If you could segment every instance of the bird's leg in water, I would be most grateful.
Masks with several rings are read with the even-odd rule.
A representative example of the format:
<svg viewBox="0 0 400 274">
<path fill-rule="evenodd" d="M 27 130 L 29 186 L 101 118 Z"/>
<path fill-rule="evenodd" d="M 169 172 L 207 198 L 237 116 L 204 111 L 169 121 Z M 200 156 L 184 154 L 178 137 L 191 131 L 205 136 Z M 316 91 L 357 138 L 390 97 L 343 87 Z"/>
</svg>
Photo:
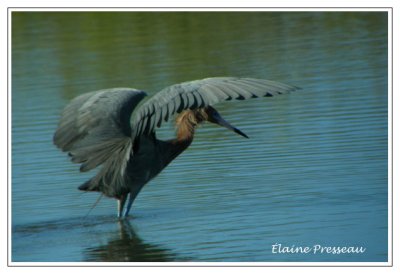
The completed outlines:
<svg viewBox="0 0 400 274">
<path fill-rule="evenodd" d="M 128 203 L 126 209 L 124 213 L 124 217 L 126 217 L 128 216 L 132 205 L 135 199 L 140 191 L 142 187 L 143 186 L 136 186 L 135 188 L 131 189 L 131 193 L 130 191 L 129 196 Z"/>
<path fill-rule="evenodd" d="M 119 200 L 118 198 L 118 218 L 122 218 L 123 216 L 123 211 L 125 203 L 127 198 L 127 194 L 125 194 L 121 196 Z"/>
</svg>

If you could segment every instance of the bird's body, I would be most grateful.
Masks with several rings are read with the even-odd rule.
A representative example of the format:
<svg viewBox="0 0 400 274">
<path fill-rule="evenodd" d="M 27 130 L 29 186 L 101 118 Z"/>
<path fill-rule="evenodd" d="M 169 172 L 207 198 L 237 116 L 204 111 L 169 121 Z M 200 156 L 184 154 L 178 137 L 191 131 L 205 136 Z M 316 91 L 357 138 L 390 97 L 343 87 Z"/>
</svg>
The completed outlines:
<svg viewBox="0 0 400 274">
<path fill-rule="evenodd" d="M 134 200 L 144 185 L 156 176 L 192 143 L 196 127 L 206 121 L 221 125 L 245 137 L 246 135 L 226 122 L 211 105 L 221 101 L 235 99 L 239 100 L 264 96 L 270 96 L 294 91 L 299 88 L 275 82 L 248 78 L 239 78 L 226 77 L 222 78 L 209 78 L 175 85 L 166 88 L 139 106 L 138 105 L 145 96 L 144 92 L 128 88 L 120 88 L 96 91 L 82 95 L 76 98 L 65 108 L 58 128 L 54 136 L 54 143 L 64 151 L 68 151 L 73 162 L 81 163 L 81 171 L 87 171 L 100 166 L 99 172 L 92 178 L 80 186 L 80 190 L 101 192 L 107 196 L 118 199 L 119 208 L 117 213 L 120 217 L 127 216 Z M 176 138 L 165 141 L 156 138 L 155 129 L 175 113 L 179 113 L 176 119 Z M 128 200 L 125 212 L 123 211 Z"/>
</svg>

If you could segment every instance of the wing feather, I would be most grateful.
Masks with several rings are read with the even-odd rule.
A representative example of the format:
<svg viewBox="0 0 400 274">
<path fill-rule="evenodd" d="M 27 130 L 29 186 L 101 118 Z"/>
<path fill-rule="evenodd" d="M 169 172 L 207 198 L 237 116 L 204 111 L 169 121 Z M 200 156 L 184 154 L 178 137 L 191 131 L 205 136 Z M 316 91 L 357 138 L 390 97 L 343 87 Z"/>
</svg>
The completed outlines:
<svg viewBox="0 0 400 274">
<path fill-rule="evenodd" d="M 54 144 L 64 152 L 68 152 L 73 162 L 81 164 L 80 170 L 84 172 L 95 168 L 101 165 L 101 169 L 96 177 L 99 183 L 105 176 L 115 182 L 121 182 L 124 171 L 132 149 L 130 118 L 133 110 L 146 94 L 142 91 L 129 88 L 115 88 L 86 93 L 73 99 L 65 108 L 61 116 L 59 124 L 53 138 Z"/>
<path fill-rule="evenodd" d="M 131 119 L 132 137 L 134 138 L 143 134 L 149 134 L 155 131 L 155 128 L 161 126 L 163 121 L 167 121 L 174 114 L 187 109 L 195 109 L 216 104 L 220 102 L 234 99 L 239 100 L 268 96 L 273 96 L 294 91 L 300 88 L 277 82 L 259 79 L 247 78 L 221 77 L 209 78 L 176 84 L 165 88 L 152 97 L 138 108 L 133 114 Z M 144 121 L 147 125 L 147 127 L 140 126 Z"/>
</svg>

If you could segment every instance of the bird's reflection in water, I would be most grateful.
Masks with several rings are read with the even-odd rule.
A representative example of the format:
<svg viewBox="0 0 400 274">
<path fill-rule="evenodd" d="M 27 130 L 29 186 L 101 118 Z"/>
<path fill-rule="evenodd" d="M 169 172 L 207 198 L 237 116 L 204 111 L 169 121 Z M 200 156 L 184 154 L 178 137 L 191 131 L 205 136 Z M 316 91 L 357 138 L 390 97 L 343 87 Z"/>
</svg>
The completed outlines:
<svg viewBox="0 0 400 274">
<path fill-rule="evenodd" d="M 171 253 L 168 249 L 162 248 L 156 245 L 146 243 L 138 236 L 128 220 L 121 220 L 119 223 L 119 232 L 116 237 L 111 238 L 107 244 L 85 250 L 86 261 L 109 262 L 159 262 L 176 261 L 178 260 L 175 255 Z"/>
</svg>

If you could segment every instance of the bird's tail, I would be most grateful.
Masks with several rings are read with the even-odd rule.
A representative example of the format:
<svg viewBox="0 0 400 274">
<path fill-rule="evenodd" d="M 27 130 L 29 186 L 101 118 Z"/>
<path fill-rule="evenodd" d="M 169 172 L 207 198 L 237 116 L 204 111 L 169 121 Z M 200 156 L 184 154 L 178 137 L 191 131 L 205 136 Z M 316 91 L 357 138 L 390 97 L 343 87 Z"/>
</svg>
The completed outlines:
<svg viewBox="0 0 400 274">
<path fill-rule="evenodd" d="M 100 191 L 98 184 L 96 184 L 94 178 L 92 178 L 79 186 L 78 189 L 82 191 Z"/>
</svg>

